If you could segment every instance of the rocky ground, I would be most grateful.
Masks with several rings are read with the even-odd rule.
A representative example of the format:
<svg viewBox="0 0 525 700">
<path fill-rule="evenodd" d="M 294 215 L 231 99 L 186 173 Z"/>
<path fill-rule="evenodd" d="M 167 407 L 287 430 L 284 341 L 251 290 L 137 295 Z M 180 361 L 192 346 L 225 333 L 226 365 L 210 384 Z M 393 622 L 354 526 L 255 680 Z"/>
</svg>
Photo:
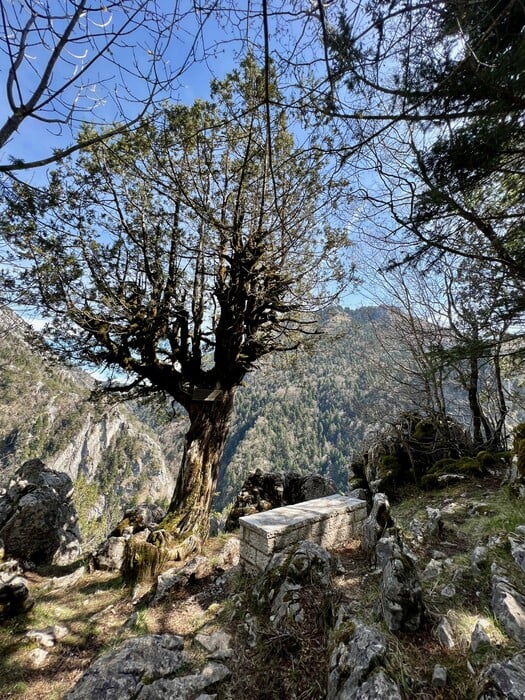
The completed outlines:
<svg viewBox="0 0 525 700">
<path fill-rule="evenodd" d="M 47 699 L 91 697 L 98 682 L 98 697 L 133 698 L 138 675 L 142 684 L 139 697 L 238 698 L 324 698 L 327 692 L 331 698 L 369 697 L 439 698 L 514 697 L 523 666 L 494 681 L 504 660 L 519 659 L 525 645 L 525 593 L 524 550 L 525 501 L 512 495 L 496 476 L 482 481 L 468 480 L 438 492 L 405 491 L 391 504 L 394 527 L 389 534 L 400 532 L 403 552 L 415 566 L 424 606 L 417 625 L 406 620 L 396 628 L 395 616 L 386 615 L 384 568 L 374 548 L 365 553 L 357 541 L 350 542 L 327 561 L 315 550 L 302 552 L 312 565 L 306 579 L 290 574 L 290 560 L 259 579 L 246 576 L 236 563 L 236 534 L 211 538 L 203 558 L 174 571 L 151 589 L 151 583 L 132 590 L 123 586 L 118 573 L 90 572 L 76 564 L 24 572 L 34 603 L 30 610 L 0 621 L 0 698 Z M 374 653 L 355 661 L 355 645 Z M 89 681 L 79 681 L 87 669 L 91 669 Z M 489 685 L 501 689 L 487 694 Z M 349 668 L 362 670 L 360 678 Z"/>
</svg>

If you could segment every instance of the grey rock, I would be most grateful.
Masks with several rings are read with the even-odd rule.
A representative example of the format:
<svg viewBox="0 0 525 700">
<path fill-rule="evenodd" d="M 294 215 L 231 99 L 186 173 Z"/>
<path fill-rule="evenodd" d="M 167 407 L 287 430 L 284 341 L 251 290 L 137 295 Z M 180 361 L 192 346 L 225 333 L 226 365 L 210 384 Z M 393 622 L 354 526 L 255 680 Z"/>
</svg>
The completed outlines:
<svg viewBox="0 0 525 700">
<path fill-rule="evenodd" d="M 442 518 L 440 510 L 435 508 L 428 507 L 426 508 L 427 516 L 427 521 L 426 530 L 428 535 L 432 537 L 440 537 L 442 533 L 443 529 L 443 525 Z"/>
<path fill-rule="evenodd" d="M 449 621 L 445 615 L 441 620 L 436 629 L 436 636 L 441 644 L 446 648 L 450 649 L 455 647 L 455 643 L 453 631 Z"/>
<path fill-rule="evenodd" d="M 85 575 L 86 571 L 85 567 L 81 566 L 74 571 L 70 574 L 60 577 L 52 577 L 46 586 L 46 588 L 53 589 L 66 589 L 74 585 Z"/>
<path fill-rule="evenodd" d="M 452 584 L 447 584 L 440 592 L 441 596 L 447 598 L 451 598 L 455 596 L 456 594 L 456 589 L 454 585 Z"/>
<path fill-rule="evenodd" d="M 481 690 L 478 696 L 478 700 L 522 700 L 525 696 L 525 653 L 520 653 L 508 660 L 500 663 L 492 664 L 485 669 L 481 677 Z"/>
<path fill-rule="evenodd" d="M 45 649 L 37 648 L 30 651 L 28 655 L 28 658 L 33 668 L 41 668 L 46 662 L 49 657 L 49 652 Z"/>
<path fill-rule="evenodd" d="M 223 548 L 219 554 L 216 565 L 218 569 L 225 570 L 231 567 L 239 565 L 240 555 L 240 541 L 238 537 L 232 537 L 226 541 Z"/>
<path fill-rule="evenodd" d="M 516 535 L 510 535 L 508 538 L 511 550 L 511 554 L 514 560 L 519 567 L 525 572 L 525 537 L 518 534 Z"/>
<path fill-rule="evenodd" d="M 359 700 L 402 700 L 402 696 L 398 687 L 394 680 L 381 668 L 380 668 L 369 676 L 358 689 L 354 699 Z M 338 695 L 336 700 L 343 700 L 346 698 L 350 699 L 351 696 Z"/>
<path fill-rule="evenodd" d="M 123 562 L 127 538 L 122 536 L 116 537 L 111 536 L 106 539 L 92 556 L 93 567 L 98 570 L 117 571 L 121 570 Z"/>
<path fill-rule="evenodd" d="M 19 469 L 4 496 L 0 497 L 0 536 L 4 542 L 5 551 L 8 556 L 36 564 L 67 564 L 78 558 L 81 554 L 80 535 L 76 510 L 72 499 L 73 483 L 67 474 L 47 469 L 41 461 L 36 459 L 25 462 Z"/>
<path fill-rule="evenodd" d="M 357 620 L 349 620 L 340 614 L 335 628 L 340 630 L 344 624 L 349 627 L 349 641 L 341 641 L 331 653 L 329 668 L 328 691 L 327 696 L 328 700 L 348 700 L 355 698 L 360 686 L 364 683 L 372 671 L 383 663 L 386 655 L 386 641 L 382 634 L 376 629 L 368 627 Z"/>
<path fill-rule="evenodd" d="M 381 537 L 385 534 L 387 530 L 393 526 L 393 521 L 390 512 L 390 504 L 387 496 L 383 493 L 376 493 L 373 499 L 372 508 L 370 514 L 364 522 L 362 527 L 361 542 L 361 548 L 371 556 L 375 553 L 376 544 Z"/>
<path fill-rule="evenodd" d="M 488 566 L 489 556 L 489 551 L 487 547 L 480 545 L 473 550 L 471 557 L 472 570 L 476 573 L 480 572 Z"/>
<path fill-rule="evenodd" d="M 383 569 L 388 561 L 392 558 L 395 550 L 398 546 L 398 538 L 394 535 L 381 537 L 377 543 L 375 549 L 375 560 L 377 568 Z"/>
<path fill-rule="evenodd" d="M 521 644 L 525 644 L 525 597 L 512 586 L 506 579 L 499 576 L 493 576 L 492 581 L 492 608 L 496 617 L 507 634 L 513 639 Z"/>
<path fill-rule="evenodd" d="M 442 573 L 443 569 L 443 562 L 435 559 L 431 559 L 428 563 L 421 575 L 421 579 L 425 581 L 430 581 L 438 579 Z"/>
<path fill-rule="evenodd" d="M 478 620 L 475 625 L 471 635 L 470 644 L 471 649 L 474 653 L 478 651 L 482 646 L 491 646 L 491 640 L 487 633 L 481 620 Z"/>
<path fill-rule="evenodd" d="M 4 577 L 0 577 L 0 616 L 8 617 L 24 613 L 31 609 L 35 602 L 30 593 L 28 583 L 26 579 L 18 575 L 8 576 L 4 575 Z"/>
<path fill-rule="evenodd" d="M 152 604 L 156 605 L 171 594 L 187 586 L 190 581 L 204 578 L 210 574 L 211 568 L 209 561 L 206 557 L 198 556 L 191 560 L 181 568 L 175 568 L 167 570 L 158 576 L 154 589 Z"/>
<path fill-rule="evenodd" d="M 212 688 L 217 683 L 228 677 L 229 671 L 225 665 L 213 662 L 207 663 L 201 671 L 183 675 L 189 660 L 183 651 L 183 637 L 165 634 L 166 635 L 148 635 L 128 640 L 121 647 L 106 654 L 95 661 L 69 693 L 65 697 L 69 700 L 91 700 L 98 697 L 107 700 L 171 700 L 175 697 L 179 700 L 192 700 L 200 693 Z"/>
<path fill-rule="evenodd" d="M 217 659 L 225 659 L 230 658 L 232 654 L 231 643 L 231 635 L 223 631 L 217 631 L 210 634 L 201 633 L 196 635 L 195 641 L 203 647 L 208 653 L 208 658 Z"/>
<path fill-rule="evenodd" d="M 442 688 L 446 686 L 447 682 L 447 672 L 446 668 L 438 664 L 437 663 L 434 667 L 432 679 L 432 686 Z"/>
<path fill-rule="evenodd" d="M 413 562 L 402 552 L 400 548 L 396 547 L 391 557 L 384 566 L 381 584 L 381 607 L 384 619 L 390 631 L 417 631 L 421 626 L 424 614 L 424 608 L 421 585 Z"/>
</svg>

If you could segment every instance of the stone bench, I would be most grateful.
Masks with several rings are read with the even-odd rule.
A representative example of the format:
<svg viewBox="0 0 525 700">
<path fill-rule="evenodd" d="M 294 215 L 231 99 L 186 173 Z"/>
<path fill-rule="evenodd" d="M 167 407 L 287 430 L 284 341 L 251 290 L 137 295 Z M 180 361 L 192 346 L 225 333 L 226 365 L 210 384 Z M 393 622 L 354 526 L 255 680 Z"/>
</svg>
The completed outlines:
<svg viewBox="0 0 525 700">
<path fill-rule="evenodd" d="M 350 539 L 360 537 L 362 525 L 367 516 L 366 502 L 355 498 L 336 494 L 239 518 L 240 528 L 240 561 L 248 570 L 262 570 L 275 552 L 279 551 L 291 544 L 304 540 L 312 540 L 326 549 L 335 548 L 342 545 Z"/>
</svg>

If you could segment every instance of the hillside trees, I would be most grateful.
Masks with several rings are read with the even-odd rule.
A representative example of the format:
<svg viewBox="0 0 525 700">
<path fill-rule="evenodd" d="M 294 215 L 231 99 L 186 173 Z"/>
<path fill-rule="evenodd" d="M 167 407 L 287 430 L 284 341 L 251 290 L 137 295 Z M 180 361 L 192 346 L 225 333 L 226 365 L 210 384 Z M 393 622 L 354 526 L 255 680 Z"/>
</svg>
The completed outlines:
<svg viewBox="0 0 525 700">
<path fill-rule="evenodd" d="M 447 254 L 469 258 L 483 265 L 488 279 L 502 269 L 516 285 L 506 311 L 520 321 L 523 308 L 524 259 L 523 230 L 523 185 L 525 173 L 523 126 L 525 83 L 525 7 L 514 0 L 448 0 L 438 3 L 396 2 L 360 3 L 327 33 L 327 45 L 331 58 L 331 112 L 351 128 L 356 114 L 352 104 L 357 101 L 371 147 L 368 164 L 377 171 L 383 188 L 369 199 L 393 218 L 388 240 L 412 242 L 414 247 L 397 260 L 436 260 Z"/>
<path fill-rule="evenodd" d="M 109 389 L 128 395 L 164 392 L 187 411 L 190 423 L 185 439 L 182 464 L 164 530 L 155 534 L 155 543 L 166 544 L 175 555 L 197 547 L 207 537 L 209 513 L 237 386 L 264 354 L 290 350 L 316 329 L 312 313 L 337 296 L 348 274 L 342 261 L 348 243 L 346 234 L 331 225 L 337 200 L 337 183 L 320 187 L 327 170 L 319 150 L 297 148 L 287 125 L 285 112 L 268 104 L 268 93 L 279 98 L 271 77 L 249 55 L 240 68 L 212 86 L 212 102 L 198 101 L 190 107 L 168 105 L 157 120 L 93 146 L 54 172 L 48 188 L 40 194 L 20 185 L 2 220 L 14 254 L 21 259 L 19 271 L 9 282 L 12 294 L 41 309 L 51 320 L 56 346 L 76 360 L 126 374 L 126 381 L 111 381 Z"/>
</svg>

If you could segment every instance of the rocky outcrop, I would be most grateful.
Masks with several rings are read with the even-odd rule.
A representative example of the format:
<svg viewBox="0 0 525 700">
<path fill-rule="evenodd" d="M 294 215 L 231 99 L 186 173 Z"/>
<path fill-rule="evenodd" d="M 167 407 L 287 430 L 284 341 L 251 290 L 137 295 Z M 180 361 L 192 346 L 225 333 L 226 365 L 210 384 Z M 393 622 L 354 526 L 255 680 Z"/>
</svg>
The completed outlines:
<svg viewBox="0 0 525 700">
<path fill-rule="evenodd" d="M 518 591 L 503 577 L 495 575 L 492 580 L 492 608 L 496 617 L 507 634 L 513 639 L 521 644 L 525 644 L 525 596 Z"/>
<path fill-rule="evenodd" d="M 8 556 L 35 564 L 65 564 L 75 560 L 81 553 L 78 519 L 75 507 L 72 500 L 73 485 L 71 480 L 66 474 L 47 469 L 40 460 L 30 460 L 22 465 L 4 495 L 0 499 L 0 536 L 4 542 L 5 551 Z"/>
<path fill-rule="evenodd" d="M 94 698 L 103 698 L 107 700 L 171 700 L 176 697 L 180 700 L 192 700 L 229 676 L 229 670 L 221 663 L 210 661 L 199 671 L 192 672 L 188 670 L 189 658 L 184 651 L 184 639 L 179 636 L 165 634 L 163 635 L 148 635 L 132 639 L 123 644 L 117 649 L 109 652 L 95 661 L 70 692 L 64 697 L 68 700 L 90 700 Z"/>
<path fill-rule="evenodd" d="M 392 547 L 392 553 L 384 565 L 381 584 L 381 608 L 384 619 L 389 631 L 415 632 L 421 627 L 424 616 L 424 608 L 421 584 L 413 561 L 404 553 L 399 545 L 394 543 Z"/>
<path fill-rule="evenodd" d="M 481 683 L 482 688 L 478 696 L 478 700 L 522 700 L 525 696 L 525 654 L 521 653 L 504 662 L 491 664 L 482 674 Z"/>
<path fill-rule="evenodd" d="M 382 493 L 378 493 L 373 496 L 372 508 L 370 513 L 363 525 L 361 537 L 361 544 L 363 549 L 368 555 L 371 560 L 375 555 L 375 549 L 379 539 L 386 533 L 388 529 L 393 527 L 394 523 L 390 513 L 390 504 L 386 495 Z"/>
<path fill-rule="evenodd" d="M 225 525 L 225 531 L 230 532 L 238 527 L 239 518 L 243 516 L 305 501 L 337 493 L 337 489 L 333 481 L 318 474 L 302 475 L 288 472 L 284 473 L 267 473 L 259 469 L 248 476 L 231 510 Z"/>
<path fill-rule="evenodd" d="M 353 700 L 357 698 L 369 700 L 387 698 L 391 700 L 401 700 L 400 690 L 394 680 L 388 676 L 383 666 L 386 660 L 387 646 L 385 638 L 377 629 L 369 627 L 354 618 L 342 607 L 339 611 L 335 625 L 334 636 L 338 640 L 330 656 L 327 700 Z"/>
</svg>

